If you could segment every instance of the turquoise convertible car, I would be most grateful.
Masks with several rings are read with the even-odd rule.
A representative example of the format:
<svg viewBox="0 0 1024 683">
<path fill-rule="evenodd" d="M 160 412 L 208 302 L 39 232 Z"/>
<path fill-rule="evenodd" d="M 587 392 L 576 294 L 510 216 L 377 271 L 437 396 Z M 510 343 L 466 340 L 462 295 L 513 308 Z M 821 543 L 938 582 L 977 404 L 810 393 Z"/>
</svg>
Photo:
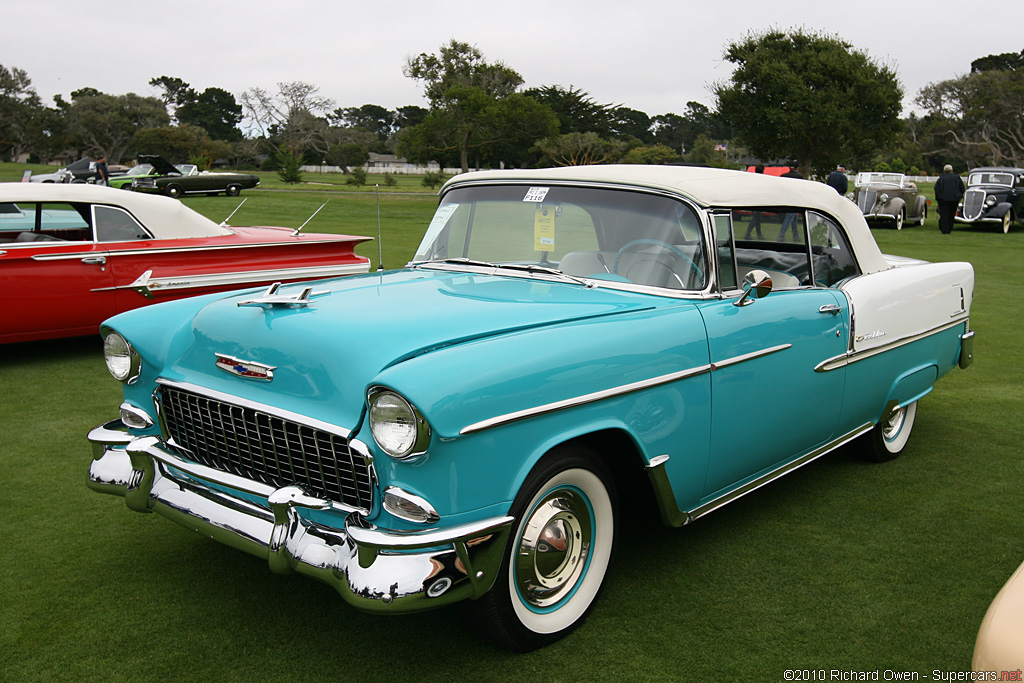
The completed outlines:
<svg viewBox="0 0 1024 683">
<path fill-rule="evenodd" d="M 890 460 L 906 448 L 920 402 L 944 373 L 971 362 L 973 271 L 968 263 L 931 263 L 882 255 L 856 205 L 821 183 L 714 169 L 656 166 L 588 167 L 467 173 L 449 180 L 414 258 L 405 269 L 175 301 L 119 315 L 102 325 L 107 368 L 124 387 L 119 417 L 92 430 L 91 488 L 124 498 L 129 509 L 161 515 L 267 561 L 274 572 L 298 572 L 327 583 L 358 609 L 386 613 L 428 609 L 464 600 L 482 635 L 516 651 L 553 643 L 578 626 L 595 605 L 612 556 L 621 512 L 652 499 L 666 525 L 686 524 L 853 440 L 871 460 Z M 784 232 L 745 237 L 759 213 L 786 216 Z"/>
</svg>

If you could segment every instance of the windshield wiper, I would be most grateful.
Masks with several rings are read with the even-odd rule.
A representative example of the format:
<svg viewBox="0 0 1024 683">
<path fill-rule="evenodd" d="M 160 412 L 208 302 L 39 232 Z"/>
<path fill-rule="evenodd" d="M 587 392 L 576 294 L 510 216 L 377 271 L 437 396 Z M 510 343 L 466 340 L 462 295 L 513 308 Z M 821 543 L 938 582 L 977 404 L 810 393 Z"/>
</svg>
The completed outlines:
<svg viewBox="0 0 1024 683">
<path fill-rule="evenodd" d="M 597 288 L 597 283 L 592 280 L 569 275 L 555 268 L 533 264 L 523 264 L 513 263 L 499 264 L 461 257 L 430 261 L 415 264 L 419 266 L 428 266 L 434 264 L 443 264 L 464 265 L 491 268 L 502 270 L 512 270 L 549 275 L 590 288 Z"/>
</svg>

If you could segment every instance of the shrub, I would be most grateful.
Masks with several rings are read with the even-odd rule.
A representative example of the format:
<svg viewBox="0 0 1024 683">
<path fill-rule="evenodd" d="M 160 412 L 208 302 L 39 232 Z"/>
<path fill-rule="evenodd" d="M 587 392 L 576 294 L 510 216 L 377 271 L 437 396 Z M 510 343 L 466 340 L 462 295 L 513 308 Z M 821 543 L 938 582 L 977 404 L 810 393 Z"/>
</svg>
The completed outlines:
<svg viewBox="0 0 1024 683">
<path fill-rule="evenodd" d="M 298 183 L 302 181 L 302 157 L 301 153 L 281 149 L 275 155 L 276 160 L 278 167 L 278 176 L 282 182 L 293 184 Z"/>
<path fill-rule="evenodd" d="M 428 172 L 423 175 L 422 184 L 425 187 L 432 189 L 436 188 L 442 185 L 445 179 L 444 174 L 440 172 Z"/>
<path fill-rule="evenodd" d="M 383 179 L 385 186 L 389 187 L 393 187 L 397 185 L 397 180 L 389 173 L 385 173 Z"/>
<path fill-rule="evenodd" d="M 355 186 L 357 187 L 365 185 L 367 180 L 367 174 L 364 168 L 356 167 L 351 169 L 349 176 L 346 179 L 346 184 Z"/>
</svg>

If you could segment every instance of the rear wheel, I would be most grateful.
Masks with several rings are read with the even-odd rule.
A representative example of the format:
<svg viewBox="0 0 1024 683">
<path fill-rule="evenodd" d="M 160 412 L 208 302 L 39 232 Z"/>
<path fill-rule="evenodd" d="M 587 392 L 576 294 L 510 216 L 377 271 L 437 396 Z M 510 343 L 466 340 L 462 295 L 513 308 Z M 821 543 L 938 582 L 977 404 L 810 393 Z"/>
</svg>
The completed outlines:
<svg viewBox="0 0 1024 683">
<path fill-rule="evenodd" d="M 894 459 L 900 455 L 910 438 L 915 421 L 918 403 L 914 402 L 906 406 L 896 406 L 889 408 L 882 418 L 865 437 L 866 445 L 865 456 L 870 460 L 877 462 L 882 462 Z"/>
<path fill-rule="evenodd" d="M 603 463 L 592 451 L 576 447 L 559 448 L 541 460 L 531 473 L 514 501 L 510 514 L 516 518 L 500 572 L 491 590 L 476 602 L 469 603 L 470 615 L 481 633 L 497 645 L 516 651 L 529 651 L 556 641 L 568 634 L 583 622 L 595 603 L 603 583 L 612 552 L 616 527 L 616 515 L 613 483 Z"/>
</svg>

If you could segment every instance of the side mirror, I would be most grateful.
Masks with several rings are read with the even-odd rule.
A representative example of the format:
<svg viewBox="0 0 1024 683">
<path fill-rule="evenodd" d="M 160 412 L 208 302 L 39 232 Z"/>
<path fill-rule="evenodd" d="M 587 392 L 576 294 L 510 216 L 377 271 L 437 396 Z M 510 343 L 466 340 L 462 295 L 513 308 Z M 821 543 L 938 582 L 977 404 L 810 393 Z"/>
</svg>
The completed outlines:
<svg viewBox="0 0 1024 683">
<path fill-rule="evenodd" d="M 753 299 L 758 299 L 763 298 L 771 292 L 773 287 L 773 283 L 770 275 L 766 271 L 756 269 L 748 272 L 744 278 L 743 286 L 744 294 L 733 304 L 736 306 L 743 306 L 753 303 Z"/>
</svg>

